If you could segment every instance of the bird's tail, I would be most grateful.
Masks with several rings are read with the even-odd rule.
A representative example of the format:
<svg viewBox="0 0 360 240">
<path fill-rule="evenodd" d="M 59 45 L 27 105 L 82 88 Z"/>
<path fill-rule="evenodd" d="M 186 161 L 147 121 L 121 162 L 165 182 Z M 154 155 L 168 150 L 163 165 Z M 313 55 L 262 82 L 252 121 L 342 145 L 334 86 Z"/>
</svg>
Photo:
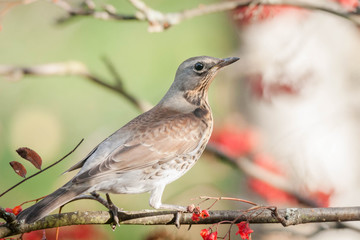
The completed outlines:
<svg viewBox="0 0 360 240">
<path fill-rule="evenodd" d="M 23 221 L 28 224 L 32 223 L 44 217 L 57 208 L 65 204 L 70 201 L 77 196 L 85 192 L 88 189 L 77 187 L 79 188 L 72 187 L 74 188 L 68 188 L 63 186 L 40 201 L 32 206 L 22 211 L 17 217 L 17 221 Z"/>
</svg>

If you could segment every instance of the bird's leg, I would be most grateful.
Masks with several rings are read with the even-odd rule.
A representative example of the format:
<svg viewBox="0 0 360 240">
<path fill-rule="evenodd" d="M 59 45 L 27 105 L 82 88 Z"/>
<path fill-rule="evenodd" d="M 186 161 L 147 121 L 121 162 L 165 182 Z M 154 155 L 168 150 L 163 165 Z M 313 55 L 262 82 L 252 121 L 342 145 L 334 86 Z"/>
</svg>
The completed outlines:
<svg viewBox="0 0 360 240">
<path fill-rule="evenodd" d="M 109 209 L 109 206 L 108 201 L 107 201 L 100 196 L 99 194 L 94 191 L 92 192 L 90 192 L 90 194 L 93 198 L 93 199 L 97 201 L 107 208 Z"/>
<path fill-rule="evenodd" d="M 175 205 L 167 204 L 163 204 L 161 201 L 161 199 L 165 186 L 159 186 L 152 191 L 151 194 L 149 202 L 150 206 L 156 209 L 166 209 L 179 211 L 176 213 L 175 220 L 175 226 L 178 228 L 180 228 L 180 216 L 182 212 L 187 212 L 187 207 Z"/>
<path fill-rule="evenodd" d="M 161 201 L 161 199 L 165 186 L 158 186 L 158 187 L 154 189 L 151 193 L 150 199 L 149 202 L 150 206 L 156 209 L 162 209 L 175 210 L 183 212 L 185 212 L 187 211 L 187 207 L 175 205 L 167 204 L 163 204 Z"/>
<path fill-rule="evenodd" d="M 119 209 L 116 205 L 114 205 L 110 198 L 109 194 L 107 193 L 106 192 L 106 197 L 108 204 L 110 213 L 111 213 L 113 217 L 113 221 L 112 225 L 113 231 L 116 227 L 116 225 L 120 226 L 119 221 L 118 215 Z"/>
</svg>

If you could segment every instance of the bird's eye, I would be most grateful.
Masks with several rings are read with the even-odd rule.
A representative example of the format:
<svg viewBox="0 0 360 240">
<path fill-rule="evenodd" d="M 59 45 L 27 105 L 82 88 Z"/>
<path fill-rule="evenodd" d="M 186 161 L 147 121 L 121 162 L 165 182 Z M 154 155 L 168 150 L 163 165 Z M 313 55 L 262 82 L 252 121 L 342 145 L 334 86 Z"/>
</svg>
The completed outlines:
<svg viewBox="0 0 360 240">
<path fill-rule="evenodd" d="M 204 67 L 204 64 L 200 62 L 198 62 L 194 65 L 194 69 L 197 71 L 201 71 Z"/>
</svg>

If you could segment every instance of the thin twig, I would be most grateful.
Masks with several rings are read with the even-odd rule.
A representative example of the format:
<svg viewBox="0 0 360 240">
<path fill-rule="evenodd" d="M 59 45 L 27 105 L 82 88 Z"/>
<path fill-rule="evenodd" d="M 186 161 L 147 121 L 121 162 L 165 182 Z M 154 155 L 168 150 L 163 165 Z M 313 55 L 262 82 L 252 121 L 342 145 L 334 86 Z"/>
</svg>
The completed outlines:
<svg viewBox="0 0 360 240">
<path fill-rule="evenodd" d="M 100 10 L 96 9 L 95 3 L 90 0 L 86 0 L 78 7 L 74 7 L 64 0 L 52 1 L 58 7 L 64 10 L 68 15 L 58 20 L 59 23 L 63 23 L 80 16 L 87 17 L 91 17 L 96 19 L 107 20 L 126 21 L 130 20 L 145 21 L 149 23 L 148 32 L 161 32 L 172 26 L 180 23 L 185 20 L 204 15 L 221 12 L 230 11 L 240 7 L 251 6 L 255 4 L 260 6 L 267 5 L 282 5 L 298 7 L 311 10 L 320 11 L 332 14 L 339 17 L 347 19 L 356 25 L 360 27 L 360 19 L 359 14 L 355 12 L 353 13 L 349 12 L 339 4 L 328 1 L 291 0 L 240 0 L 224 1 L 208 5 L 202 4 L 197 7 L 178 12 L 163 13 L 148 6 L 141 0 L 128 0 L 138 11 L 133 14 L 124 14 L 118 13 L 112 5 L 107 4 Z M 26 2 L 18 1 L 20 5 Z"/>
<path fill-rule="evenodd" d="M 36 199 L 26 201 L 20 204 L 20 206 L 24 205 L 24 204 L 32 202 L 36 202 L 46 197 L 47 195 L 40 197 Z"/>
<path fill-rule="evenodd" d="M 220 12 L 230 11 L 240 7 L 244 7 L 254 5 L 281 5 L 293 6 L 311 10 L 322 11 L 344 18 L 359 26 L 360 22 L 359 16 L 357 14 L 348 12 L 338 4 L 330 2 L 302 0 L 263 0 L 259 1 L 249 0 L 241 0 L 225 1 L 208 5 L 202 4 L 197 7 L 179 12 L 164 13 L 150 7 L 140 0 L 128 0 L 138 11 L 133 15 L 118 14 L 113 6 L 105 8 L 105 10 L 98 11 L 94 8 L 86 8 L 74 9 L 68 4 L 64 4 L 64 1 L 57 1 L 56 4 L 68 12 L 68 16 L 60 21 L 64 22 L 74 17 L 81 16 L 86 16 L 104 20 L 131 20 L 146 21 L 150 24 L 148 30 L 151 32 L 161 32 L 185 20 L 200 16 Z M 83 6 L 87 6 L 85 3 Z"/>
<path fill-rule="evenodd" d="M 104 56 L 102 59 L 109 72 L 110 72 L 114 79 L 114 81 L 116 81 L 118 89 L 119 88 L 124 89 L 124 86 L 122 78 L 116 68 L 113 63 L 108 57 Z"/>
<path fill-rule="evenodd" d="M 203 196 L 198 197 L 201 199 L 205 199 L 208 200 L 206 199 L 220 200 L 224 200 L 237 201 L 249 204 L 254 206 L 258 206 L 259 205 L 255 203 L 247 200 L 237 198 L 229 197 L 219 197 Z"/>
<path fill-rule="evenodd" d="M 59 163 L 66 158 L 76 150 L 80 145 L 83 141 L 85 139 L 82 139 L 75 147 L 75 148 L 68 153 L 63 157 L 57 161 L 45 168 L 26 178 L 21 181 L 8 189 L 2 193 L 1 192 L 0 197 L 4 196 L 5 194 L 18 186 L 24 182 L 34 177 L 43 172 Z"/>
<path fill-rule="evenodd" d="M 91 73 L 86 66 L 86 65 L 81 62 L 76 61 L 72 61 L 55 63 L 51 63 L 26 67 L 24 66 L 0 65 L 0 75 L 5 77 L 11 80 L 16 81 L 24 77 L 29 75 L 40 76 L 59 76 L 70 75 L 79 76 L 89 80 L 94 83 L 111 90 L 121 95 L 138 109 L 145 111 L 149 109 L 151 105 L 144 101 L 139 100 L 131 94 L 126 90 L 121 82 L 122 81 L 120 76 L 108 59 L 105 62 L 106 66 L 110 72 L 113 76 L 116 84 L 110 84 L 105 81 L 101 78 Z"/>
<path fill-rule="evenodd" d="M 96 10 L 94 2 L 88 0 L 83 2 L 79 7 L 75 8 L 70 5 L 70 4 L 63 0 L 57 0 L 59 1 L 54 1 L 54 4 L 66 11 L 68 15 L 65 17 L 58 19 L 58 23 L 65 23 L 71 20 L 75 17 L 92 17 L 96 19 L 105 20 L 139 20 L 136 16 L 127 14 L 122 14 L 116 13 L 116 12 L 115 8 L 111 5 L 107 4 L 104 6 L 102 10 Z"/>
<path fill-rule="evenodd" d="M 120 75 L 111 61 L 107 58 L 103 58 L 104 63 L 110 73 L 113 77 L 116 83 L 117 84 L 112 86 L 114 89 L 116 91 L 121 95 L 124 97 L 138 109 L 142 110 L 140 111 L 145 111 L 149 109 L 146 106 L 147 104 L 141 101 L 140 101 L 134 96 L 127 91 L 124 87 L 124 85 L 121 77 L 120 76 Z M 100 82 L 102 82 L 101 79 Z"/>
</svg>

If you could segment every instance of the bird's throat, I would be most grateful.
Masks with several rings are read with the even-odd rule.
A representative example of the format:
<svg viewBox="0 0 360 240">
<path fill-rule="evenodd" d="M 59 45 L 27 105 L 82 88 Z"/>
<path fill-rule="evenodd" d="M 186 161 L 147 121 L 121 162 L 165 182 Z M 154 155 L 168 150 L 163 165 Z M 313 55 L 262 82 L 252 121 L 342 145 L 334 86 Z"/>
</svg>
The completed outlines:
<svg viewBox="0 0 360 240">
<path fill-rule="evenodd" d="M 197 106 L 200 106 L 207 102 L 208 98 L 207 89 L 206 89 L 199 90 L 190 90 L 185 92 L 183 96 L 188 102 Z"/>
</svg>

